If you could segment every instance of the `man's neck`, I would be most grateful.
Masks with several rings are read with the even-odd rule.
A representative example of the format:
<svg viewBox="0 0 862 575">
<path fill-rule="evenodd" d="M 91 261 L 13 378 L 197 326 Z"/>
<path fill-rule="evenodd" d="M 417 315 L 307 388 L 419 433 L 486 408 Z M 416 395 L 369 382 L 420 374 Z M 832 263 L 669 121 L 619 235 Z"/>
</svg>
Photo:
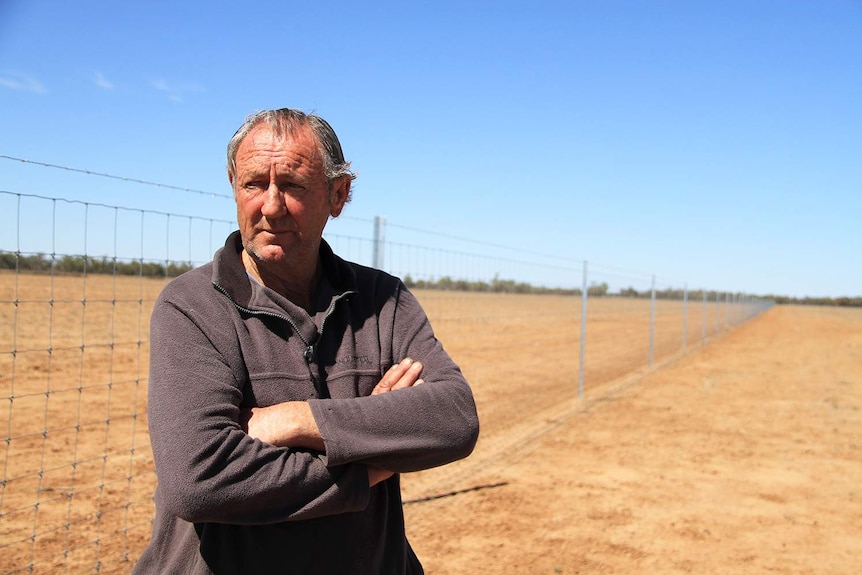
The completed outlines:
<svg viewBox="0 0 862 575">
<path fill-rule="evenodd" d="M 319 257 L 309 262 L 298 262 L 276 267 L 261 265 L 262 263 L 243 249 L 242 256 L 242 261 L 245 268 L 250 275 L 261 284 L 273 290 L 282 295 L 297 306 L 301 307 L 310 313 L 313 301 L 313 293 L 320 280 L 322 273 Z"/>
</svg>

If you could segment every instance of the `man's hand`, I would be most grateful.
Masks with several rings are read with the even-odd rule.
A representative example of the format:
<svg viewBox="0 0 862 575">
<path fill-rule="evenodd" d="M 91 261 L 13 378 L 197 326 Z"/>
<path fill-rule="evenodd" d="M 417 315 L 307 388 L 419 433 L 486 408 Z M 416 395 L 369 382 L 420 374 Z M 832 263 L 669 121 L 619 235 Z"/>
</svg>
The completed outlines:
<svg viewBox="0 0 862 575">
<path fill-rule="evenodd" d="M 421 363 L 410 358 L 407 358 L 392 366 L 373 390 L 371 395 L 375 395 L 389 392 L 398 389 L 406 388 L 422 384 L 424 381 L 419 377 L 422 373 L 423 367 Z"/>
<path fill-rule="evenodd" d="M 257 407 L 242 410 L 240 423 L 249 436 L 279 447 L 305 448 L 325 452 L 325 445 L 308 403 L 303 401 L 290 401 L 267 407 Z"/>
</svg>

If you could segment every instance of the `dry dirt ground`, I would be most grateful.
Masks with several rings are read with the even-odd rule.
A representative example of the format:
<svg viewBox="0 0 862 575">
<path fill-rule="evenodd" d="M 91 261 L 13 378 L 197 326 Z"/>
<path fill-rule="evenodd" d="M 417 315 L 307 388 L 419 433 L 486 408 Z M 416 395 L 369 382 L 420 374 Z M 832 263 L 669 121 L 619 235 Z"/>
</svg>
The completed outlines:
<svg viewBox="0 0 862 575">
<path fill-rule="evenodd" d="M 700 346 L 700 332 L 720 326 L 726 318 L 720 306 L 693 307 L 686 333 L 679 302 L 660 302 L 656 313 L 657 358 L 666 363 L 685 338 L 689 353 L 650 372 L 632 372 L 646 363 L 649 301 L 592 300 L 588 314 L 585 398 L 577 399 L 580 299 L 550 296 L 426 295 L 419 295 L 440 337 L 474 386 L 483 432 L 474 454 L 463 462 L 403 477 L 408 536 L 430 575 L 464 574 L 641 573 L 862 573 L 862 344 L 862 310 L 779 307 Z M 149 309 L 164 281 L 129 278 L 17 276 L 0 273 L 0 434 L 0 573 L 127 573 L 148 541 L 154 479 L 145 421 Z"/>
<path fill-rule="evenodd" d="M 732 332 L 649 374 L 615 382 L 581 401 L 567 400 L 547 411 L 543 425 L 531 430 L 512 430 L 521 440 L 510 442 L 506 450 L 481 450 L 450 474 L 450 493 L 411 498 L 411 477 L 405 478 L 406 512 L 410 539 L 429 574 L 578 574 L 707 573 L 862 574 L 862 310 L 791 307 L 776 307 Z"/>
</svg>

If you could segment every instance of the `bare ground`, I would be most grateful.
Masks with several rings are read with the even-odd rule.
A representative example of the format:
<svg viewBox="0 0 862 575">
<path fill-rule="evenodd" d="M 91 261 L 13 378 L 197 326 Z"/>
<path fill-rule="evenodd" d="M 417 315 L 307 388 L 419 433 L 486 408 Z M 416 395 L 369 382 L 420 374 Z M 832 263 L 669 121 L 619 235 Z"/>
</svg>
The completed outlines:
<svg viewBox="0 0 862 575">
<path fill-rule="evenodd" d="M 862 573 L 862 410 L 862 310 L 779 307 L 701 346 L 700 333 L 718 331 L 726 317 L 718 305 L 692 308 L 686 333 L 679 302 L 660 302 L 657 317 L 657 358 L 664 362 L 686 338 L 689 353 L 649 372 L 632 371 L 646 362 L 649 302 L 598 298 L 589 305 L 585 398 L 577 398 L 579 299 L 550 296 L 425 295 L 421 297 L 439 335 L 474 386 L 483 433 L 474 455 L 463 462 L 403 477 L 408 535 L 429 574 L 622 573 Z M 145 410 L 149 309 L 163 282 L 128 279 L 19 277 L 1 276 L 0 295 L 0 348 L 16 351 L 0 355 L 0 390 L 6 399 L 1 418 L 8 437 L 0 450 L 4 480 L 0 492 L 0 573 L 127 573 L 148 541 L 154 479 L 146 431 Z"/>
<path fill-rule="evenodd" d="M 422 477 L 404 478 L 409 539 L 431 575 L 449 574 L 718 573 L 798 573 L 859 574 L 862 567 L 862 311 L 779 306 L 725 336 L 651 373 L 618 381 L 581 400 L 564 398 L 530 429 L 513 426 L 509 442 L 497 440 L 486 450 L 481 442 L 473 456 L 438 483 L 448 487 L 430 496 Z"/>
</svg>

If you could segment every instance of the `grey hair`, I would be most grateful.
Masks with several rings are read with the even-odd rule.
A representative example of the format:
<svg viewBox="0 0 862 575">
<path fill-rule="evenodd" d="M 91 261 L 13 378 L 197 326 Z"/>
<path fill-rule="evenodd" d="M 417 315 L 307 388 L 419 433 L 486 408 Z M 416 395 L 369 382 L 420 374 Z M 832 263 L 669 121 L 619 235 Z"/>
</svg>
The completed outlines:
<svg viewBox="0 0 862 575">
<path fill-rule="evenodd" d="M 325 176 L 328 184 L 346 176 L 352 180 L 356 179 L 356 175 L 350 168 L 350 162 L 346 161 L 338 138 L 330 124 L 322 118 L 314 114 L 307 114 L 299 110 L 287 108 L 271 110 L 263 110 L 249 116 L 232 137 L 227 148 L 228 173 L 234 176 L 236 171 L 236 157 L 239 146 L 245 137 L 258 125 L 264 123 L 271 127 L 278 138 L 293 134 L 296 129 L 302 126 L 308 126 L 316 137 L 323 159 Z"/>
</svg>

